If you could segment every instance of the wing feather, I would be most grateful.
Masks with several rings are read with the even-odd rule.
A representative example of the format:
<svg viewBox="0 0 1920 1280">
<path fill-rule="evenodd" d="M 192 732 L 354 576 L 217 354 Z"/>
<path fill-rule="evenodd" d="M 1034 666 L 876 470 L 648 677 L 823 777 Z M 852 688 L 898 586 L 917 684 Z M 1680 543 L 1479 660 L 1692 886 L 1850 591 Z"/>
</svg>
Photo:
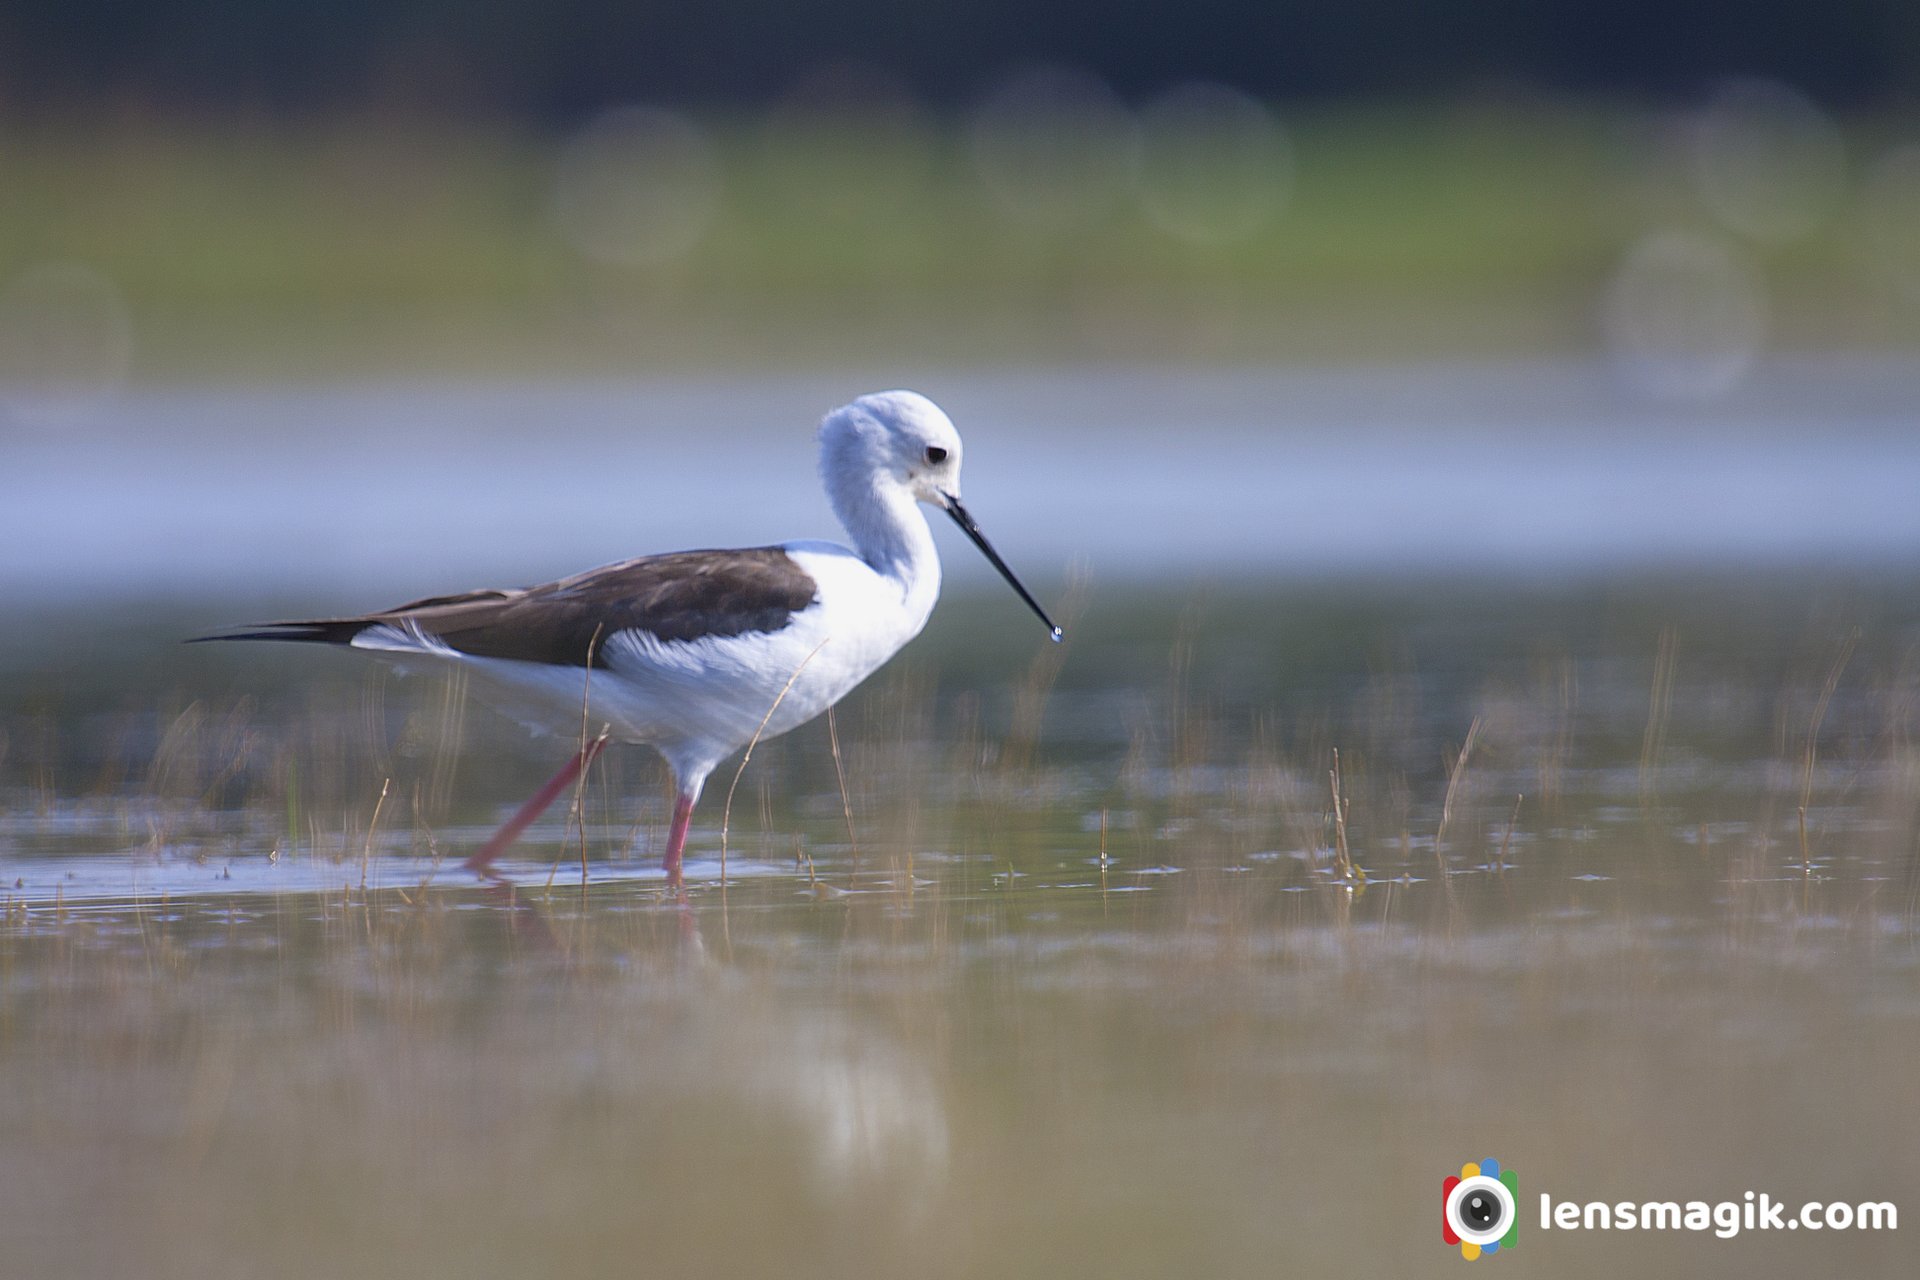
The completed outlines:
<svg viewBox="0 0 1920 1280">
<path fill-rule="evenodd" d="M 432 597 L 361 617 L 262 624 L 202 640 L 261 639 L 349 645 L 377 627 L 385 635 L 418 633 L 427 648 L 444 647 L 464 654 L 562 666 L 605 667 L 604 645 L 615 633 L 637 630 L 665 644 L 780 630 L 817 599 L 817 584 L 781 547 L 691 551 L 644 557 L 598 568 L 556 582 L 519 590 L 488 590 Z"/>
</svg>

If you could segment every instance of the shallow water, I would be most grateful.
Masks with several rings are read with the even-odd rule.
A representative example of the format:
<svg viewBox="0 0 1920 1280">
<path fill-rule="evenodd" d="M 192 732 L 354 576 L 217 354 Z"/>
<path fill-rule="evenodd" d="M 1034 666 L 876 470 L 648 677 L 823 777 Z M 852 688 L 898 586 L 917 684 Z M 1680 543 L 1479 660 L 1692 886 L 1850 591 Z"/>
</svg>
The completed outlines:
<svg viewBox="0 0 1920 1280">
<path fill-rule="evenodd" d="M 1221 558 L 1210 586 L 1159 584 L 1101 568 L 1059 598 L 1071 641 L 1054 649 L 1004 590 L 960 586 L 919 642 L 838 710 L 839 765 L 820 721 L 717 773 L 698 816 L 683 899 L 662 885 L 663 777 L 639 751 L 609 751 L 570 813 L 553 813 L 505 863 L 512 890 L 476 885 L 454 865 L 570 748 L 526 737 L 437 676 L 400 679 L 353 655 L 175 644 L 176 638 L 259 610 L 264 585 L 216 592 L 192 557 L 139 608 L 43 595 L 0 627 L 0 1198 L 7 1273 L 56 1276 L 655 1274 L 1253 1276 L 1300 1270 L 1394 1274 L 1461 1265 L 1436 1228 L 1440 1178 L 1489 1156 L 1520 1173 L 1522 1228 L 1508 1268 L 1544 1274 L 1912 1274 L 1915 1231 L 1543 1232 L 1536 1200 L 1883 1201 L 1920 1213 L 1920 568 L 1871 488 L 1851 514 L 1827 501 L 1793 528 L 1855 524 L 1853 551 L 1791 566 L 1748 544 L 1740 564 L 1654 569 L 1626 549 L 1441 574 L 1286 573 L 1232 586 Z M 1001 541 L 1064 556 L 1067 536 L 1030 512 Z"/>
<path fill-rule="evenodd" d="M 822 724 L 760 747 L 735 791 L 721 883 L 722 771 L 701 814 L 684 903 L 665 892 L 654 860 L 665 816 L 657 770 L 636 753 L 612 753 L 583 796 L 584 832 L 555 815 L 516 853 L 512 894 L 477 887 L 450 866 L 565 748 L 524 738 L 433 680 L 398 681 L 329 655 L 183 650 L 137 634 L 104 639 L 108 675 L 42 667 L 8 710 L 0 1026 L 0 1183 L 12 1208 L 8 1253 L 30 1273 L 471 1275 L 643 1268 L 671 1274 L 1265 1274 L 1295 1266 L 1386 1271 L 1460 1265 L 1435 1230 L 1437 1181 L 1464 1161 L 1494 1156 L 1520 1172 L 1525 1216 L 1516 1263 L 1579 1276 L 1639 1265 L 1709 1274 L 1908 1271 L 1911 1233 L 1596 1234 L 1538 1231 L 1534 1193 L 1585 1199 L 1914 1201 L 1920 1162 L 1911 1070 L 1920 1048 L 1920 756 L 1913 747 L 1919 621 L 1906 580 L 1594 580 L 1572 589 L 1279 588 L 1250 597 L 1092 599 L 1063 653 L 964 619 L 1019 617 L 997 594 L 959 603 L 911 653 L 840 710 L 845 808 Z M 1341 870 L 1327 771 L 1339 745 L 1352 874 Z"/>
</svg>

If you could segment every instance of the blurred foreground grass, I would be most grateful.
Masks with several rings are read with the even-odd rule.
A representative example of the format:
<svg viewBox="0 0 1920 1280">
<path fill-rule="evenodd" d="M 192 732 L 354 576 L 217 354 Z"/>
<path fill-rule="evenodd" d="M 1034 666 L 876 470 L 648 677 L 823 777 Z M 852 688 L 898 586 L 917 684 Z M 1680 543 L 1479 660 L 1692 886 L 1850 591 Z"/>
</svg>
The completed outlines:
<svg viewBox="0 0 1920 1280">
<path fill-rule="evenodd" d="M 584 198 L 559 191 L 583 144 L 506 128 L 373 118 L 304 125 L 0 125 L 0 288 L 40 263 L 83 263 L 125 301 L 133 377 L 326 376 L 406 371 L 556 373 L 887 360 L 929 362 L 1098 358 L 1307 361 L 1558 353 L 1592 346 L 1607 281 L 1637 238 L 1665 228 L 1702 229 L 1734 244 L 1763 282 L 1771 343 L 1787 347 L 1901 347 L 1920 335 L 1920 312 L 1868 232 L 1860 191 L 1874 160 L 1914 131 L 1903 122 L 1857 122 L 1846 131 L 1847 182 L 1816 229 L 1785 244 L 1748 243 L 1717 226 L 1688 171 L 1688 149 L 1674 120 L 1624 112 L 1475 108 L 1325 111 L 1283 118 L 1284 164 L 1268 210 L 1219 236 L 1171 234 L 1132 191 L 1056 217 L 1022 220 L 995 200 L 966 129 L 891 120 L 779 129 L 748 119 L 636 146 L 655 177 L 586 175 Z M 1201 157 L 1178 174 L 1180 206 L 1202 219 L 1246 197 L 1247 169 Z M 575 196 L 589 201 L 585 231 L 556 209 Z M 632 232 L 640 243 L 591 244 Z"/>
</svg>

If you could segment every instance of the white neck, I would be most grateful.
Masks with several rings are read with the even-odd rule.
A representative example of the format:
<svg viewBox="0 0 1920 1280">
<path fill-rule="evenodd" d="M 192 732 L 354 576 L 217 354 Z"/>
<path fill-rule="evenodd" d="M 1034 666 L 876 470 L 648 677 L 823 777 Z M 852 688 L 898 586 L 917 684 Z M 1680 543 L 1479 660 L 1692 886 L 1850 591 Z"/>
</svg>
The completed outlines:
<svg viewBox="0 0 1920 1280">
<path fill-rule="evenodd" d="M 875 572 L 901 585 L 903 602 L 923 613 L 930 612 L 940 587 L 941 573 L 937 550 L 923 512 L 908 490 L 889 480 L 856 473 L 839 478 L 829 486 L 830 503 L 862 560 Z"/>
</svg>

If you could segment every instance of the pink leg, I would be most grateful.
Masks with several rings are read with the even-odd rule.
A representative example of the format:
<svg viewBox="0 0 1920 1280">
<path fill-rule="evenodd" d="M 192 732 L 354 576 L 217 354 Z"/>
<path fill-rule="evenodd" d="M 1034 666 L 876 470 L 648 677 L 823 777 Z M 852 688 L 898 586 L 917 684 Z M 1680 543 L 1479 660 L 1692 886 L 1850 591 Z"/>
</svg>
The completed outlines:
<svg viewBox="0 0 1920 1280">
<path fill-rule="evenodd" d="M 671 822 L 668 845 L 663 862 L 669 887 L 679 888 L 682 884 L 682 855 L 696 798 L 694 794 L 682 792 L 677 797 Z"/>
<path fill-rule="evenodd" d="M 591 742 L 579 752 L 537 792 L 476 852 L 462 864 L 465 869 L 492 879 L 499 879 L 499 873 L 490 870 L 491 863 L 518 839 L 525 829 L 547 809 L 594 760 L 606 744 L 607 739 L 603 737 Z"/>
</svg>

